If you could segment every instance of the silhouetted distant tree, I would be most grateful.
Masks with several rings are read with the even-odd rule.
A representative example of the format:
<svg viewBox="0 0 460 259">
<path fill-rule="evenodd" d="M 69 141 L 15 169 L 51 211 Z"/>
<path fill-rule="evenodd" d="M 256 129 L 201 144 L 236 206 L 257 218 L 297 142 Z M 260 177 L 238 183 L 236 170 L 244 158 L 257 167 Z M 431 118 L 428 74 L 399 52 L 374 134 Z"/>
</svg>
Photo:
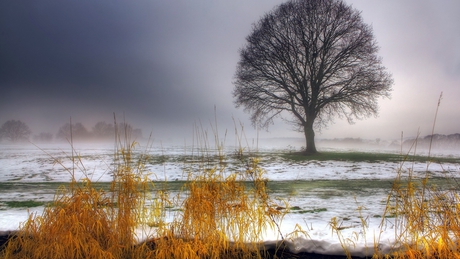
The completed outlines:
<svg viewBox="0 0 460 259">
<path fill-rule="evenodd" d="M 71 124 L 69 123 L 67 123 L 60 127 L 56 135 L 56 139 L 63 140 L 70 140 L 71 138 Z"/>
<path fill-rule="evenodd" d="M 243 106 L 246 112 L 251 113 L 252 124 L 268 127 L 278 115 L 294 124 L 295 128 L 304 133 L 307 153 L 316 153 L 314 129 L 320 129 L 332 121 L 334 117 L 345 118 L 352 124 L 354 118 L 359 119 L 378 114 L 377 100 L 381 97 L 389 97 L 393 80 L 377 55 L 378 47 L 373 34 L 372 28 L 364 23 L 359 12 L 340 0 L 292 0 L 282 4 L 264 16 L 256 23 L 247 39 L 247 43 L 240 51 L 240 58 L 235 76 L 235 87 L 233 93 L 237 107 Z"/>
<path fill-rule="evenodd" d="M 130 137 L 133 129 L 131 125 L 127 123 L 123 122 L 117 124 L 117 129 L 116 129 L 119 136 L 123 138 L 125 135 Z"/>
<path fill-rule="evenodd" d="M 124 138 L 132 139 L 130 138 L 138 139 L 142 138 L 142 133 L 141 129 L 133 129 L 133 128 L 130 124 L 124 122 L 117 124 L 117 135 L 123 139 Z"/>
<path fill-rule="evenodd" d="M 56 139 L 65 140 L 70 140 L 72 136 L 72 138 L 73 139 L 84 139 L 88 138 L 90 134 L 89 133 L 82 123 L 77 123 L 73 124 L 67 123 L 60 127 L 60 128 L 57 134 L 56 135 Z M 71 129 L 72 131 L 72 135 L 71 134 Z"/>
<path fill-rule="evenodd" d="M 92 132 L 93 136 L 99 139 L 106 139 L 113 138 L 115 133 L 114 125 L 109 123 L 107 123 L 104 121 L 100 121 L 99 123 L 98 121 L 92 129 Z"/>
<path fill-rule="evenodd" d="M 10 120 L 6 122 L 5 122 L 0 129 L 0 139 L 4 138 L 10 141 L 15 142 L 19 141 L 28 140 L 31 133 L 31 131 L 27 125 L 27 124 L 19 120 Z"/>
</svg>

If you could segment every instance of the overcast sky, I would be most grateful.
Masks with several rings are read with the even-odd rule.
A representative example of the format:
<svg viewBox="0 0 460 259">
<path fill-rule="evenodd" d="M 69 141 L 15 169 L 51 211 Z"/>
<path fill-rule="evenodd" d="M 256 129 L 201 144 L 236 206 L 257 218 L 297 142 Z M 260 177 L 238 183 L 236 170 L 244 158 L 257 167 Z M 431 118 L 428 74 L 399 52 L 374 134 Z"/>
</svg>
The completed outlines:
<svg viewBox="0 0 460 259">
<path fill-rule="evenodd" d="M 227 1 L 195 0 L 145 0 L 131 1 L 109 0 L 85 0 L 73 1 L 47 0 L 39 1 L 5 0 L 0 2 L 0 125 L 11 119 L 19 119 L 28 124 L 34 135 L 44 131 L 54 133 L 72 117 L 72 122 L 82 122 L 89 130 L 98 121 L 112 122 L 114 111 L 120 121 L 124 115 L 126 121 L 159 139 L 181 139 L 193 133 L 194 124 L 201 123 L 206 128 L 214 118 L 214 106 L 217 111 L 218 125 L 222 132 L 226 129 L 233 133 L 233 118 L 244 123 L 247 135 L 254 136 L 248 114 L 234 107 L 232 98 L 233 78 L 239 57 L 238 51 L 245 43 L 245 37 L 250 33 L 252 24 L 283 1 L 269 0 L 237 0 Z M 439 94 L 444 93 L 439 110 L 436 132 L 446 134 L 460 132 L 460 0 L 392 0 L 386 1 L 346 0 L 361 12 L 365 22 L 372 25 L 384 64 L 394 77 L 392 98 L 380 101 L 380 117 L 358 121 L 353 125 L 339 120 L 317 134 L 317 138 L 349 137 L 398 139 L 403 130 L 405 136 L 415 135 L 419 127 L 422 135 L 430 134 Z M 291 130 L 291 126 L 280 120 L 267 131 L 260 132 L 262 137 L 297 137 L 302 135 Z"/>
</svg>

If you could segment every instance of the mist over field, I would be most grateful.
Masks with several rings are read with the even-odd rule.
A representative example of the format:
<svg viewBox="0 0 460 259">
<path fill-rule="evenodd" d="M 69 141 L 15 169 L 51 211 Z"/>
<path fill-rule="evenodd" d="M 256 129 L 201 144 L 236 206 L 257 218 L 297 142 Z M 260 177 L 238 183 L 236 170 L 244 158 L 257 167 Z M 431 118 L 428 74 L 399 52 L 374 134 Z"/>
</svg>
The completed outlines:
<svg viewBox="0 0 460 259">
<path fill-rule="evenodd" d="M 256 202 L 246 208 L 263 216 L 284 215 L 275 227 L 257 236 L 258 242 L 287 240 L 293 251 L 343 256 L 348 252 L 361 257 L 371 257 L 375 251 L 381 255 L 404 248 L 433 246 L 435 253 L 445 246 L 449 252 L 457 252 L 460 225 L 458 220 L 460 156 L 460 0 L 416 0 L 392 1 L 346 0 L 372 29 L 378 56 L 392 78 L 391 98 L 378 98 L 378 116 L 347 121 L 348 115 L 338 116 L 330 123 L 314 128 L 317 153 L 306 151 L 306 134 L 294 130 L 290 114 L 282 111 L 267 128 L 252 125 L 250 116 L 237 102 L 234 93 L 240 50 L 247 46 L 247 38 L 263 16 L 286 1 L 282 0 L 182 1 L 159 0 L 149 1 L 97 1 L 87 0 L 5 1 L 0 2 L 0 241 L 4 231 L 17 231 L 31 215 L 41 216 L 44 211 L 65 208 L 55 199 L 69 186 L 69 193 L 79 189 L 90 206 L 67 206 L 76 210 L 67 215 L 83 215 L 78 209 L 93 209 L 103 216 L 117 216 L 125 204 L 128 212 L 150 209 L 162 221 L 149 221 L 137 215 L 108 226 L 108 233 L 113 233 L 116 248 L 132 247 L 116 239 L 120 233 L 126 238 L 134 240 L 133 247 L 152 237 L 154 243 L 163 238 L 158 231 L 186 214 L 185 209 L 194 181 L 213 191 L 191 201 L 196 214 L 215 221 L 197 225 L 208 227 L 216 223 L 236 222 L 227 212 L 238 212 L 245 202 L 217 201 L 222 184 L 235 179 L 227 190 L 244 198 L 246 194 L 242 186 L 260 188 L 250 195 Z M 117 193 L 112 188 L 126 179 L 143 182 L 149 189 L 126 191 L 127 197 L 145 197 L 135 209 L 132 202 L 112 202 Z M 211 210 L 224 203 L 229 209 L 219 218 L 213 210 L 207 215 L 201 211 L 209 200 Z M 76 224 L 70 219 L 69 229 L 82 226 L 86 230 L 76 233 L 92 235 L 95 224 Z M 337 95 L 333 86 L 321 93 L 331 100 Z M 243 226 L 253 226 L 253 216 L 239 218 Z M 132 222 L 127 231 L 113 230 L 124 222 Z M 93 186 L 99 192 L 87 192 L 73 186 Z M 111 235 L 100 235 L 104 245 Z M 105 195 L 113 200 L 98 202 Z M 22 235 L 34 241 L 34 235 Z M 314 52 L 310 55 L 316 60 L 318 53 Z M 247 237 L 247 228 L 243 228 L 243 236 Z M 40 243 L 32 243 L 32 251 Z M 62 234 L 62 229 L 50 232 Z M 170 194 L 171 200 L 162 200 Z"/>
<path fill-rule="evenodd" d="M 232 98 L 233 78 L 238 60 L 238 51 L 243 45 L 253 23 L 283 1 L 237 1 L 214 3 L 203 1 L 185 2 L 157 1 L 125 2 L 106 2 L 82 1 L 70 2 L 54 1 L 27 3 L 3 0 L 0 4 L 0 32 L 3 36 L 0 47 L 0 125 L 9 120 L 20 120 L 28 124 L 34 136 L 43 133 L 56 134 L 59 128 L 70 120 L 81 123 L 89 130 L 99 121 L 113 123 L 113 112 L 119 122 L 124 121 L 142 130 L 144 138 L 151 133 L 155 140 L 181 142 L 192 139 L 194 129 L 198 126 L 210 130 L 216 116 L 220 131 L 234 132 L 235 125 L 243 124 L 248 138 L 302 138 L 302 134 L 295 131 L 280 118 L 268 130 L 254 129 L 249 121 L 249 115 L 234 107 Z M 460 39 L 456 25 L 460 24 L 459 3 L 455 1 L 414 0 L 406 1 L 370 3 L 364 0 L 346 0 L 361 13 L 364 21 L 372 26 L 383 63 L 393 75 L 395 82 L 391 99 L 379 100 L 379 117 L 360 120 L 351 125 L 340 118 L 316 134 L 318 139 L 350 138 L 398 140 L 403 131 L 405 138 L 430 135 L 439 94 L 443 92 L 435 133 L 448 135 L 460 132 L 460 122 L 458 100 L 460 96 Z"/>
</svg>

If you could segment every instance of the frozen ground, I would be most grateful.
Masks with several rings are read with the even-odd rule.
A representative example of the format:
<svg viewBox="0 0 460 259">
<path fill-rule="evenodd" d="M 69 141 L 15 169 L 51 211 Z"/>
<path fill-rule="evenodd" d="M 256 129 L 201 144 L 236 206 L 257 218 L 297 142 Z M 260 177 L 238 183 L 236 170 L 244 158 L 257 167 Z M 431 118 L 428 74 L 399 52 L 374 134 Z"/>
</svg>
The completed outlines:
<svg viewBox="0 0 460 259">
<path fill-rule="evenodd" d="M 393 180 L 400 169 L 404 172 L 413 171 L 414 177 L 424 177 L 428 174 L 435 182 L 445 176 L 459 178 L 460 164 L 430 164 L 415 162 L 377 162 L 315 161 L 294 162 L 277 155 L 280 151 L 292 150 L 292 147 L 271 148 L 259 148 L 260 165 L 266 170 L 266 177 L 270 180 L 269 187 L 272 191 L 272 196 L 288 201 L 291 210 L 286 216 L 281 225 L 281 231 L 285 237 L 294 230 L 297 225 L 307 232 L 307 237 L 295 239 L 293 244 L 298 251 L 332 254 L 344 254 L 337 234 L 332 231 L 330 223 L 333 218 L 337 219 L 343 239 L 349 244 L 349 249 L 354 255 L 363 256 L 372 254 L 375 239 L 384 253 L 394 245 L 395 230 L 393 219 L 382 220 L 386 200 Z M 74 155 L 68 145 L 49 144 L 40 146 L 26 145 L 21 146 L 0 144 L 0 230 L 13 230 L 18 228 L 20 223 L 26 220 L 29 213 L 41 213 L 43 207 L 18 208 L 7 204 L 29 201 L 47 202 L 51 201 L 58 186 L 69 181 L 73 172 L 76 179 L 88 178 L 101 183 L 111 181 L 112 177 L 114 145 L 110 144 L 76 145 Z M 169 181 L 173 193 L 179 189 L 180 183 L 187 179 L 186 170 L 198 170 L 189 162 L 211 159 L 217 153 L 206 147 L 206 152 L 177 146 L 153 147 L 146 149 L 149 156 L 146 165 L 152 180 Z M 242 168 L 233 161 L 236 148 L 228 148 L 223 151 L 230 171 Z M 280 238 L 276 231 L 268 231 L 262 240 L 275 240 Z M 138 232 L 139 240 L 146 236 L 151 230 L 143 229 Z M 443 152 L 436 155 L 456 156 L 460 154 Z M 72 158 L 81 162 L 73 166 Z M 384 152 L 398 152 L 392 149 Z M 145 150 L 139 147 L 140 153 Z"/>
</svg>

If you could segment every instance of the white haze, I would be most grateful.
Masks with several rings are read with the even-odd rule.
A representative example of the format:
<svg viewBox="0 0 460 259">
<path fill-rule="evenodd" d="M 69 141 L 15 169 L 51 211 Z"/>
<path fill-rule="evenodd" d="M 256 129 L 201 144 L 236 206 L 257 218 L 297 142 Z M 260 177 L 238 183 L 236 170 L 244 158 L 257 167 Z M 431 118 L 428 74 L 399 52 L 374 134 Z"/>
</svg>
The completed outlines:
<svg viewBox="0 0 460 259">
<path fill-rule="evenodd" d="M 211 135 L 216 116 L 220 131 L 234 132 L 235 124 L 243 123 L 248 138 L 302 138 L 302 133 L 292 131 L 291 126 L 278 118 L 268 131 L 254 129 L 249 121 L 249 115 L 234 107 L 232 97 L 233 77 L 238 59 L 238 51 L 245 43 L 245 37 L 251 32 L 251 24 L 283 1 L 272 0 L 213 2 L 199 0 L 191 2 L 183 1 L 96 2 L 92 1 L 31 3 L 13 2 L 0 2 L 0 32 L 5 36 L 0 44 L 0 125 L 11 119 L 18 119 L 27 123 L 35 135 L 41 132 L 57 133 L 59 127 L 70 121 L 83 123 L 89 130 L 98 121 L 112 122 L 114 112 L 119 122 L 125 120 L 136 128 L 141 128 L 145 137 L 151 134 L 157 141 L 191 142 L 196 128 L 206 128 Z M 428 0 L 388 1 L 346 0 L 361 12 L 364 22 L 372 25 L 384 64 L 393 75 L 395 81 L 392 99 L 379 100 L 380 108 L 379 117 L 360 120 L 351 125 L 339 118 L 316 134 L 317 139 L 350 138 L 399 140 L 402 132 L 405 137 L 425 136 L 431 133 L 439 96 L 443 92 L 434 133 L 449 134 L 460 132 L 460 49 L 460 34 L 457 27 L 460 22 L 460 2 L 452 0 L 442 1 Z"/>
</svg>

